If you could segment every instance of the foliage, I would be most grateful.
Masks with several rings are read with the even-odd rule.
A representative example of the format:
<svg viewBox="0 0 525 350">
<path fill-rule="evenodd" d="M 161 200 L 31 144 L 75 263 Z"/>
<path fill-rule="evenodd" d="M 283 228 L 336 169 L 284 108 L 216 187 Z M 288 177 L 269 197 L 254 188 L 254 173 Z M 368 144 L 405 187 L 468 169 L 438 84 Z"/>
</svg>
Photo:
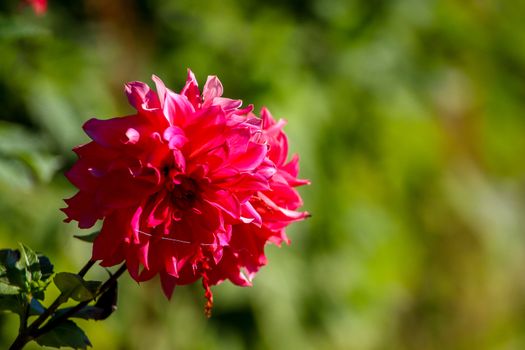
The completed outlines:
<svg viewBox="0 0 525 350">
<path fill-rule="evenodd" d="M 36 341 L 39 345 L 53 347 L 57 348 L 64 347 L 70 347 L 74 349 L 87 349 L 91 344 L 89 340 L 85 334 L 74 322 L 70 321 L 66 321 L 53 330 L 36 339 Z"/>
<path fill-rule="evenodd" d="M 83 277 L 84 272 L 78 274 L 61 272 L 54 275 L 53 281 L 60 292 L 59 297 L 47 308 L 42 305 L 39 300 L 44 300 L 46 289 L 51 281 L 51 277 L 54 273 L 53 266 L 47 257 L 36 253 L 21 243 L 20 250 L 4 249 L 0 251 L 0 311 L 15 313 L 19 316 L 19 338 L 29 333 L 39 345 L 59 348 L 64 347 L 70 347 L 74 349 L 84 349 L 92 345 L 83 330 L 68 318 L 80 318 L 88 320 L 104 320 L 116 310 L 118 284 L 112 275 L 104 285 L 98 281 L 86 281 Z M 71 307 L 58 308 L 70 298 L 80 303 Z M 31 316 L 37 316 L 32 323 L 28 323 Z M 96 299 L 94 305 L 88 304 Z M 49 320 L 41 326 L 48 317 Z"/>
<path fill-rule="evenodd" d="M 47 257 L 36 253 L 24 245 L 20 244 L 20 250 L 4 249 L 0 250 L 0 311 L 9 311 L 18 314 L 22 322 L 29 310 L 35 314 L 41 313 L 42 307 L 38 300 L 43 300 L 45 290 L 50 282 L 49 279 L 53 273 L 53 266 Z"/>
</svg>

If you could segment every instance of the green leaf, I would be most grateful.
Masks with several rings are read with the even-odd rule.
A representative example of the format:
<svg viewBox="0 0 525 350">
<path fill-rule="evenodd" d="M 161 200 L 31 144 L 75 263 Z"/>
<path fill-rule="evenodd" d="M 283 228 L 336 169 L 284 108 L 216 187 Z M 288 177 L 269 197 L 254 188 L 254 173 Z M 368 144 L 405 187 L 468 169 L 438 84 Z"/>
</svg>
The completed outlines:
<svg viewBox="0 0 525 350">
<path fill-rule="evenodd" d="M 77 326 L 73 321 L 66 320 L 47 333 L 46 333 L 34 340 L 41 346 L 46 346 L 58 348 L 63 347 L 70 347 L 74 349 L 87 349 L 88 346 L 92 346 L 88 338 L 82 329 Z"/>
<path fill-rule="evenodd" d="M 38 281 L 41 279 L 42 275 L 40 270 L 40 266 L 38 256 L 35 252 L 28 247 L 21 243 L 20 242 L 21 252 L 21 257 L 17 265 L 21 270 L 26 269 L 26 280 L 30 282 L 33 281 Z"/>
<path fill-rule="evenodd" d="M 20 288 L 16 286 L 3 282 L 5 281 L 0 281 L 0 295 L 18 295 L 20 292 Z"/>
<path fill-rule="evenodd" d="M 93 307 L 88 305 L 78 311 L 70 317 L 86 319 L 87 320 L 91 319 L 94 320 L 103 320 L 107 318 L 117 309 L 117 305 L 118 287 L 116 280 L 113 285 L 101 295 Z M 54 318 L 58 317 L 71 310 L 73 307 L 68 307 L 56 311 L 53 317 Z"/>
<path fill-rule="evenodd" d="M 74 237 L 82 241 L 90 243 L 93 243 L 97 236 L 99 235 L 100 231 L 97 231 L 90 234 L 81 236 L 79 235 L 74 235 Z"/>
<path fill-rule="evenodd" d="M 36 269 L 40 270 L 38 255 L 32 250 L 28 247 L 21 243 L 20 244 L 21 249 L 20 266 L 27 268 L 29 268 L 29 270 Z"/>
<path fill-rule="evenodd" d="M 101 283 L 97 281 L 86 281 L 82 279 L 79 275 L 71 273 L 65 272 L 57 273 L 54 279 L 54 282 L 62 293 L 64 294 L 64 297 L 71 298 L 77 301 L 87 301 L 93 299 L 97 290 Z"/>
<path fill-rule="evenodd" d="M 20 314 L 23 312 L 23 306 L 20 301 L 20 300 L 21 299 L 14 295 L 0 295 L 0 311 L 7 311 L 15 313 Z"/>
</svg>

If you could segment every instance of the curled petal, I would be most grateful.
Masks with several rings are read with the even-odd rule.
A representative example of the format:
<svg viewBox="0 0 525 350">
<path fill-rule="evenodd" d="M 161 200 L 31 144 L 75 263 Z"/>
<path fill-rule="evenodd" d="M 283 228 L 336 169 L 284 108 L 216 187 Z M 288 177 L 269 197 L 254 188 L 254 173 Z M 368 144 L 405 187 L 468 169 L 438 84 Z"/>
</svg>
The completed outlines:
<svg viewBox="0 0 525 350">
<path fill-rule="evenodd" d="M 222 84 L 219 79 L 215 76 L 208 76 L 208 77 L 203 89 L 203 99 L 204 103 L 208 103 L 208 104 L 213 102 L 214 98 L 219 97 L 221 97 L 223 93 L 223 88 Z"/>
<path fill-rule="evenodd" d="M 165 130 L 163 136 L 166 141 L 168 141 L 169 147 L 171 149 L 179 148 L 179 149 L 183 147 L 183 146 L 188 140 L 183 130 L 180 128 L 176 126 L 171 126 Z"/>
<path fill-rule="evenodd" d="M 151 110 L 156 108 L 160 108 L 160 102 L 158 97 L 156 93 L 150 89 L 150 88 L 147 84 L 140 82 L 131 82 L 125 85 L 125 91 L 128 98 L 129 103 L 138 111 L 144 111 Z"/>
</svg>

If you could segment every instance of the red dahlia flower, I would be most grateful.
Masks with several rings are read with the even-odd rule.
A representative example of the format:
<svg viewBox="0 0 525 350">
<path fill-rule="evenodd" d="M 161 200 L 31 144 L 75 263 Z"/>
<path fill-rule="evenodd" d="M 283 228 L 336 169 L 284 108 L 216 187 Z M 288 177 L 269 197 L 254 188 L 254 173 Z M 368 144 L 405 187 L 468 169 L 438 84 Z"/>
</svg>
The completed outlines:
<svg viewBox="0 0 525 350">
<path fill-rule="evenodd" d="M 46 12 L 47 8 L 47 0 L 26 0 L 27 3 L 32 6 L 32 7 L 34 11 L 37 15 L 42 15 Z"/>
<path fill-rule="evenodd" d="M 297 210 L 303 203 L 294 187 L 309 183 L 298 178 L 298 156 L 286 163 L 288 153 L 287 138 L 282 129 L 284 121 L 275 122 L 268 110 L 262 109 L 260 119 L 252 113 L 253 106 L 241 109 L 241 101 L 221 97 L 223 88 L 217 76 L 209 76 L 201 95 L 194 74 L 188 70 L 187 83 L 179 94 L 167 89 L 159 77 L 153 76 L 157 93 L 140 81 L 125 85 L 130 104 L 138 111 L 133 115 L 105 120 L 91 119 L 82 127 L 93 141 L 74 149 L 79 158 L 65 176 L 80 190 L 75 196 L 64 201 L 69 205 L 63 210 L 67 215 L 66 223 L 76 219 L 80 228 L 90 228 L 99 219 L 104 219 L 101 231 L 94 242 L 92 260 L 101 260 L 102 266 L 113 266 L 124 261 L 131 276 L 138 281 L 146 281 L 159 274 L 164 292 L 169 299 L 175 286 L 191 283 L 201 278 L 208 299 L 207 310 L 211 309 L 212 299 L 210 287 L 227 279 L 240 286 L 248 286 L 256 272 L 266 263 L 264 248 L 267 241 L 277 244 L 287 240 L 284 229 L 292 222 L 304 219 L 308 214 Z"/>
</svg>

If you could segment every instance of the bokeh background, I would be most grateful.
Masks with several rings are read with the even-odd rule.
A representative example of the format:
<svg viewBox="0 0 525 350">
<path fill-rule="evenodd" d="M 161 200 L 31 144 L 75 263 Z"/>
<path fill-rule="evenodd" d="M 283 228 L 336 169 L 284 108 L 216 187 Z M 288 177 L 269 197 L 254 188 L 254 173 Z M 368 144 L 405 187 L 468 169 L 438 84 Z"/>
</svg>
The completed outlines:
<svg viewBox="0 0 525 350">
<path fill-rule="evenodd" d="M 107 322 L 81 322 L 96 349 L 525 349 L 525 2 L 488 0 L 264 0 L 171 0 L 49 0 L 48 12 L 40 17 L 14 0 L 0 1 L 0 246 L 14 248 L 19 240 L 51 257 L 58 271 L 77 271 L 90 256 L 90 246 L 71 237 L 80 233 L 74 224 L 63 224 L 62 200 L 76 192 L 62 174 L 76 160 L 70 148 L 87 140 L 80 127 L 89 117 L 112 117 L 132 112 L 123 93 L 123 83 L 135 80 L 150 81 L 151 74 L 157 74 L 175 91 L 182 87 L 189 66 L 202 84 L 211 73 L 219 76 L 225 87 L 225 95 L 270 108 L 274 115 L 290 121 L 286 128 L 293 151 L 301 154 L 301 176 L 311 179 L 313 185 L 300 189 L 312 218 L 288 229 L 293 244 L 280 248 L 268 245 L 269 265 L 256 276 L 253 288 L 239 288 L 227 283 L 213 288 L 215 296 L 214 316 L 208 321 L 203 314 L 204 299 L 200 285 L 178 288 L 170 303 L 162 295 L 158 281 L 138 285 L 125 275 L 121 284 L 119 309 Z M 0 315 L 0 348 L 6 348 L 16 334 L 17 318 L 11 315 Z M 89 276 L 103 278 L 106 272 L 99 268 Z M 50 297 L 57 294 L 55 286 L 49 287 Z"/>
</svg>

